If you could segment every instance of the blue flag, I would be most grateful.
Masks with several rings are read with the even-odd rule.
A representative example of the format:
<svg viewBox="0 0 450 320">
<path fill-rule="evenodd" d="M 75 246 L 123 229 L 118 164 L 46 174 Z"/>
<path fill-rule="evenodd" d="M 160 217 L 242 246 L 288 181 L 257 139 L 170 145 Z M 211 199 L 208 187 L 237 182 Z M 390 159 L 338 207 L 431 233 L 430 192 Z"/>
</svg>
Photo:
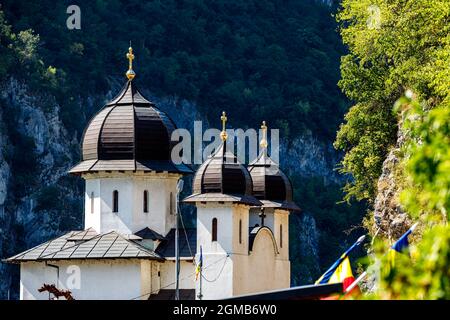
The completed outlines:
<svg viewBox="0 0 450 320">
<path fill-rule="evenodd" d="M 200 274 L 202 267 L 203 262 L 202 253 L 202 246 L 200 246 L 200 252 L 199 261 L 198 261 L 195 274 L 196 274 L 196 280 L 198 279 L 198 275 Z"/>
<path fill-rule="evenodd" d="M 403 253 L 407 250 L 409 245 L 408 236 L 414 231 L 418 224 L 416 223 L 407 231 L 393 244 L 388 252 L 388 258 L 389 264 L 387 270 L 391 270 L 395 265 L 396 254 L 399 253 Z"/>
</svg>

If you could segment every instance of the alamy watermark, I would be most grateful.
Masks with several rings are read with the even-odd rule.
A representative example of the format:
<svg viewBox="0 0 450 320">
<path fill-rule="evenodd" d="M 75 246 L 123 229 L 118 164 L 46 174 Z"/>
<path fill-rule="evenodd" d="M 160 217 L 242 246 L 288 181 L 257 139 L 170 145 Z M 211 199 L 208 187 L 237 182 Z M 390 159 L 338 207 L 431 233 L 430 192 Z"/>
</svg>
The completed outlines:
<svg viewBox="0 0 450 320">
<path fill-rule="evenodd" d="M 222 143 L 220 130 L 213 128 L 203 131 L 202 121 L 194 121 L 193 135 L 186 129 L 181 128 L 174 130 L 171 136 L 171 140 L 177 144 L 172 148 L 171 159 L 174 164 L 201 164 L 219 148 Z M 234 154 L 239 162 L 243 164 L 255 160 L 261 151 L 267 147 L 261 147 L 261 140 L 268 139 L 267 135 L 269 132 L 270 140 L 269 147 L 271 159 L 278 164 L 279 162 L 279 129 L 271 129 L 267 132 L 263 129 L 258 130 L 251 128 L 245 130 L 238 127 L 238 129 L 226 129 L 227 136 L 226 141 L 226 151 Z M 232 158 L 226 158 L 227 161 L 232 161 Z"/>
<path fill-rule="evenodd" d="M 371 4 L 367 9 L 369 16 L 366 22 L 368 29 L 372 30 L 375 29 L 379 29 L 381 25 L 381 12 L 380 7 L 374 4 Z"/>
<path fill-rule="evenodd" d="M 66 12 L 69 16 L 66 21 L 66 25 L 69 30 L 80 29 L 81 29 L 81 10 L 79 6 L 77 5 L 71 5 L 67 7 Z"/>
<path fill-rule="evenodd" d="M 52 284 L 56 286 L 57 288 L 62 289 L 73 290 L 77 290 L 81 288 L 81 271 L 80 266 L 76 265 L 61 266 L 55 265 L 47 264 L 46 275 L 46 282 L 51 285 Z"/>
</svg>

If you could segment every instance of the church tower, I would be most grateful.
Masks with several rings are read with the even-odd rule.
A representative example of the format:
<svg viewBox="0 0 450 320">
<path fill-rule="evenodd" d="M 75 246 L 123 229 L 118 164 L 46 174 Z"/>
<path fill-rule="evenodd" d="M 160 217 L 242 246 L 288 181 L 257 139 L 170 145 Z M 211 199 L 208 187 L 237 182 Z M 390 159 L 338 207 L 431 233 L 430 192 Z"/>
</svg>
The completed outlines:
<svg viewBox="0 0 450 320">
<path fill-rule="evenodd" d="M 263 135 L 260 144 L 260 152 L 258 156 L 248 167 L 253 183 L 253 193 L 256 198 L 262 202 L 261 208 L 252 208 L 250 211 L 250 226 L 254 227 L 254 230 L 265 227 L 269 228 L 273 232 L 277 246 L 278 253 L 276 258 L 281 261 L 287 261 L 289 264 L 289 214 L 293 211 L 299 211 L 300 209 L 293 201 L 293 196 L 292 185 L 289 179 L 281 170 L 278 164 L 273 161 L 268 155 L 267 128 L 266 123 L 264 120 L 261 127 Z"/>
<path fill-rule="evenodd" d="M 176 295 L 182 299 L 218 299 L 290 287 L 289 235 L 289 213 L 299 209 L 292 201 L 292 187 L 289 180 L 267 153 L 267 128 L 264 122 L 260 154 L 247 168 L 239 162 L 228 146 L 226 127 L 227 118 L 224 111 L 222 117 L 221 144 L 198 169 L 193 179 L 192 192 L 183 202 L 195 204 L 197 211 L 196 228 L 176 228 L 176 210 L 177 182 L 184 175 L 193 172 L 186 165 L 173 163 L 171 156 L 174 145 L 170 137 L 176 128 L 172 120 L 141 94 L 134 83 L 135 73 L 132 68 L 134 56 L 131 46 L 127 55 L 129 61 L 128 80 L 118 95 L 104 106 L 89 122 L 82 136 L 82 160 L 69 172 L 86 180 L 84 230 L 74 230 L 7 259 L 7 263 L 21 263 L 21 299 L 48 299 L 50 290 L 61 290 L 75 299 L 173 299 Z M 72 280 L 72 266 L 78 266 L 79 277 L 77 286 Z M 198 269 L 194 262 L 202 261 Z"/>
<path fill-rule="evenodd" d="M 227 137 L 225 125 L 227 119 L 225 111 L 221 118 L 223 127 L 221 134 L 222 143 L 214 153 L 198 168 L 193 181 L 193 194 L 185 199 L 184 202 L 195 203 L 197 208 L 197 260 L 200 259 L 199 253 L 201 247 L 203 268 L 201 276 L 207 281 L 198 282 L 196 289 L 196 299 L 218 299 L 232 296 L 236 294 L 236 283 L 233 278 L 240 271 L 236 269 L 235 261 L 239 255 L 248 256 L 248 248 L 249 210 L 251 206 L 258 206 L 262 204 L 252 196 L 252 180 L 246 168 L 238 162 L 236 156 L 227 150 Z"/>
<path fill-rule="evenodd" d="M 187 166 L 174 164 L 171 160 L 172 141 L 170 136 L 176 127 L 172 120 L 139 92 L 133 81 L 135 74 L 132 68 L 134 55 L 131 46 L 128 53 L 129 68 L 126 74 L 128 81 L 118 95 L 104 106 L 91 120 L 84 132 L 82 140 L 82 161 L 71 169 L 70 173 L 82 176 L 86 180 L 85 199 L 85 229 L 92 228 L 98 233 L 105 233 L 113 230 L 123 234 L 132 234 L 147 227 L 162 235 L 166 235 L 175 224 L 175 215 L 176 187 L 178 179 L 192 171 Z"/>
<path fill-rule="evenodd" d="M 237 161 L 237 157 L 227 150 L 227 137 L 225 129 L 226 115 L 222 114 L 222 145 L 200 167 L 196 172 L 193 183 L 193 194 L 183 201 L 196 204 L 197 210 L 197 261 L 202 260 L 201 279 L 196 285 L 196 299 L 219 299 L 234 296 L 290 287 L 290 273 L 288 227 L 289 211 L 299 209 L 292 201 L 292 189 L 289 181 L 274 162 L 268 157 L 264 138 L 262 151 L 249 170 Z"/>
</svg>

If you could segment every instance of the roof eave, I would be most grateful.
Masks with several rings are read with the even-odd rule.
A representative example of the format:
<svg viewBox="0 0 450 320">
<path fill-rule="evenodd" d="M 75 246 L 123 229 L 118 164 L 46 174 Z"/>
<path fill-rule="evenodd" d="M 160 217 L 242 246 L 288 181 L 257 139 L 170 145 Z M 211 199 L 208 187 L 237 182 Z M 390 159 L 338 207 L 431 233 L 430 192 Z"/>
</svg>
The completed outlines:
<svg viewBox="0 0 450 320">
<path fill-rule="evenodd" d="M 45 259 L 47 258 L 31 259 L 16 259 L 12 260 L 8 259 L 3 259 L 2 262 L 7 263 L 14 264 L 18 264 L 28 262 L 35 262 L 58 261 L 81 260 L 121 260 L 138 259 L 151 260 L 156 261 L 163 262 L 167 259 L 165 258 L 160 256 L 158 257 L 94 257 L 88 258 L 90 257 L 80 258 L 51 258 Z"/>
</svg>

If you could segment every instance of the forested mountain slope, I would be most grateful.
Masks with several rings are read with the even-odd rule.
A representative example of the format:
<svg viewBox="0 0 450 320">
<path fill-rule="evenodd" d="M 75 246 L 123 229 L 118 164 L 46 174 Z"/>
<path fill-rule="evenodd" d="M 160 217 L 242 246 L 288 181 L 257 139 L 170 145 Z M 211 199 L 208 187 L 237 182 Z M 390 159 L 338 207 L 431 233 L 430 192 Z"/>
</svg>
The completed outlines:
<svg viewBox="0 0 450 320">
<path fill-rule="evenodd" d="M 38 2 L 3 0 L 0 19 L 0 85 L 1 89 L 0 110 L 0 249 L 2 258 L 70 230 L 82 227 L 83 185 L 80 179 L 68 176 L 65 171 L 79 159 L 79 140 L 88 119 L 119 90 L 128 64 L 124 56 L 131 39 L 136 57 L 134 64 L 139 87 L 173 117 L 178 126 L 191 128 L 193 120 L 202 120 L 214 127 L 221 111 L 226 109 L 232 127 L 257 127 L 263 119 L 273 128 L 281 129 L 282 146 L 281 163 L 294 182 L 296 200 L 305 211 L 291 218 L 291 255 L 293 284 L 310 283 L 339 255 L 341 250 L 362 232 L 361 219 L 365 212 L 364 205 L 337 204 L 342 198 L 341 185 L 347 178 L 333 170 L 340 156 L 330 146 L 349 103 L 338 88 L 340 56 L 346 52 L 336 31 L 337 25 L 332 15 L 336 7 L 320 1 L 204 1 L 200 0 L 182 1 L 77 1 L 81 11 L 81 30 L 69 30 L 66 26 L 67 8 L 73 1 L 42 1 Z M 2 264 L 0 268 L 0 297 L 6 297 L 9 286 L 13 297 L 17 297 L 18 269 Z"/>
</svg>

